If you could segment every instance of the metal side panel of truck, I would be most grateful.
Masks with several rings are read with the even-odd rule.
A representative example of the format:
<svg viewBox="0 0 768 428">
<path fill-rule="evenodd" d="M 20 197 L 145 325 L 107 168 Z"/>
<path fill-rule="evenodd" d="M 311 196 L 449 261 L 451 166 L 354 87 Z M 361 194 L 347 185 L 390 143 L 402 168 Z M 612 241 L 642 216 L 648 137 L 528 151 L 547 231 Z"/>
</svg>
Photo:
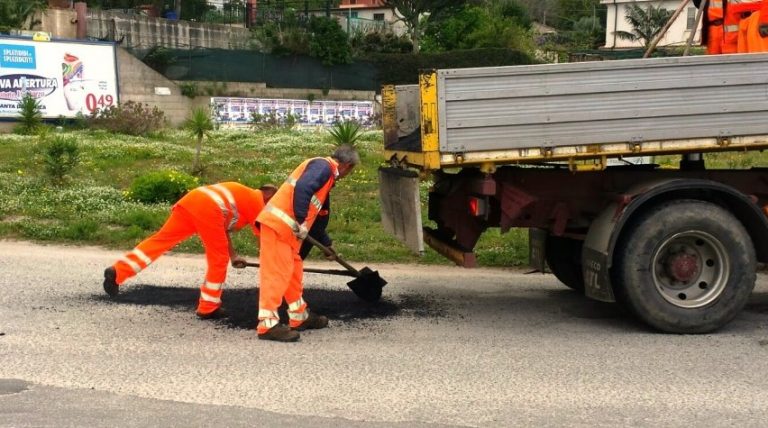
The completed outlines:
<svg viewBox="0 0 768 428">
<path fill-rule="evenodd" d="M 420 75 L 420 84 L 383 88 L 386 155 L 423 169 L 490 163 L 496 165 L 560 160 L 569 161 L 615 157 L 765 148 L 768 144 L 768 54 L 745 54 L 538 65 L 437 70 Z"/>
<path fill-rule="evenodd" d="M 385 155 L 390 167 L 379 169 L 383 227 L 416 252 L 424 251 L 424 243 L 463 267 L 475 266 L 474 247 L 487 228 L 529 228 L 531 265 L 542 271 L 548 267 L 562 283 L 596 300 L 625 302 L 643 320 L 661 331 L 687 333 L 710 332 L 731 320 L 744 305 L 754 285 L 756 262 L 768 262 L 768 174 L 765 169 L 708 170 L 704 152 L 764 150 L 768 145 L 768 54 L 746 54 L 520 66 L 435 70 L 421 73 L 418 85 L 385 86 L 382 91 Z M 661 168 L 652 164 L 633 164 L 627 160 L 657 155 L 679 155 L 680 168 Z M 434 227 L 423 226 L 420 189 L 428 191 L 427 216 Z"/>
</svg>

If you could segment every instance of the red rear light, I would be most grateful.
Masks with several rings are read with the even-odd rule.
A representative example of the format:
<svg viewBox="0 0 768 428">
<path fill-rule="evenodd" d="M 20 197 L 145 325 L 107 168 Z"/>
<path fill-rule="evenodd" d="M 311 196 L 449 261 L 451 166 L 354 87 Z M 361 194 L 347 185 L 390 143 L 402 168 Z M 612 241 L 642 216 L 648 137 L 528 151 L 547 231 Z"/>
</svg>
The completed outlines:
<svg viewBox="0 0 768 428">
<path fill-rule="evenodd" d="M 488 213 L 487 205 L 487 201 L 482 198 L 473 197 L 469 197 L 469 209 L 470 213 L 474 216 L 484 216 Z"/>
</svg>

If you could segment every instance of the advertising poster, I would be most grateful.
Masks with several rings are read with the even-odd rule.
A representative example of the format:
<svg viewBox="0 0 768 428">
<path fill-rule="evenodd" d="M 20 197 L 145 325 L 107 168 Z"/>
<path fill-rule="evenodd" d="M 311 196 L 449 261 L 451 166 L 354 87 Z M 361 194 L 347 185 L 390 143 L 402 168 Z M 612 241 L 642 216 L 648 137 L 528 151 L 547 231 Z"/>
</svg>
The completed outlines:
<svg viewBox="0 0 768 428">
<path fill-rule="evenodd" d="M 43 118 L 75 118 L 79 112 L 87 116 L 95 111 L 118 103 L 117 75 L 114 43 L 102 43 L 49 41 L 35 41 L 23 38 L 0 37 L 0 118 L 13 118 L 19 115 L 19 103 L 25 94 L 30 94 L 39 101 Z"/>
<path fill-rule="evenodd" d="M 373 103 L 369 101 L 313 101 L 293 99 L 230 98 L 226 97 L 215 97 L 210 100 L 215 121 L 220 124 L 238 126 L 236 125 L 248 126 L 254 113 L 264 115 L 275 114 L 281 118 L 291 114 L 297 118 L 297 123 L 301 125 L 331 125 L 336 122 L 347 120 L 355 120 L 364 125 L 371 125 L 373 121 Z"/>
</svg>

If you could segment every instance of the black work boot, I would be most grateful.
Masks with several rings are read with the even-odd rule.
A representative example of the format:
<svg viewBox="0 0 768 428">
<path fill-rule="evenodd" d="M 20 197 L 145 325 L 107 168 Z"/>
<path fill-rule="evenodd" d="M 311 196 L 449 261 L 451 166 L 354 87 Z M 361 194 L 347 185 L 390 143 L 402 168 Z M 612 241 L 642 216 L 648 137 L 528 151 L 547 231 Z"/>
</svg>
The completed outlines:
<svg viewBox="0 0 768 428">
<path fill-rule="evenodd" d="M 103 286 L 104 290 L 109 296 L 113 298 L 117 296 L 119 292 L 119 286 L 116 282 L 116 272 L 114 267 L 107 267 L 104 272 L 104 279 Z"/>
<path fill-rule="evenodd" d="M 227 312 L 224 308 L 220 307 L 212 312 L 207 314 L 203 314 L 196 312 L 197 317 L 202 320 L 211 320 L 227 318 L 229 314 Z"/>
<path fill-rule="evenodd" d="M 308 318 L 301 324 L 297 327 L 292 327 L 293 330 L 301 331 L 311 329 L 320 329 L 328 327 L 328 317 L 321 315 L 317 315 L 311 312 L 310 311 Z"/>
<path fill-rule="evenodd" d="M 291 330 L 289 327 L 283 324 L 277 324 L 266 332 L 258 335 L 258 339 L 265 340 L 269 340 L 283 342 L 295 342 L 299 340 L 300 334 L 296 331 Z"/>
</svg>

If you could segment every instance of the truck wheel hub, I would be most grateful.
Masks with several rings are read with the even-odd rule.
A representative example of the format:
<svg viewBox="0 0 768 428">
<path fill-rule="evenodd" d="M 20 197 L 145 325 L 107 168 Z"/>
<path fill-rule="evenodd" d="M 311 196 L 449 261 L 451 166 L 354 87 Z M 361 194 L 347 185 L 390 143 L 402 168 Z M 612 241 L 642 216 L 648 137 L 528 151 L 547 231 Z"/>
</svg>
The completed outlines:
<svg viewBox="0 0 768 428">
<path fill-rule="evenodd" d="M 698 230 L 692 230 L 675 234 L 664 240 L 654 253 L 651 269 L 655 286 L 661 297 L 675 306 L 688 309 L 697 308 L 710 304 L 720 296 L 728 283 L 730 260 L 722 243 L 711 234 Z"/>
<path fill-rule="evenodd" d="M 675 280 L 686 284 L 698 276 L 700 268 L 699 267 L 699 258 L 693 255 L 683 253 L 671 256 L 667 263 L 666 269 L 668 274 Z"/>
</svg>

